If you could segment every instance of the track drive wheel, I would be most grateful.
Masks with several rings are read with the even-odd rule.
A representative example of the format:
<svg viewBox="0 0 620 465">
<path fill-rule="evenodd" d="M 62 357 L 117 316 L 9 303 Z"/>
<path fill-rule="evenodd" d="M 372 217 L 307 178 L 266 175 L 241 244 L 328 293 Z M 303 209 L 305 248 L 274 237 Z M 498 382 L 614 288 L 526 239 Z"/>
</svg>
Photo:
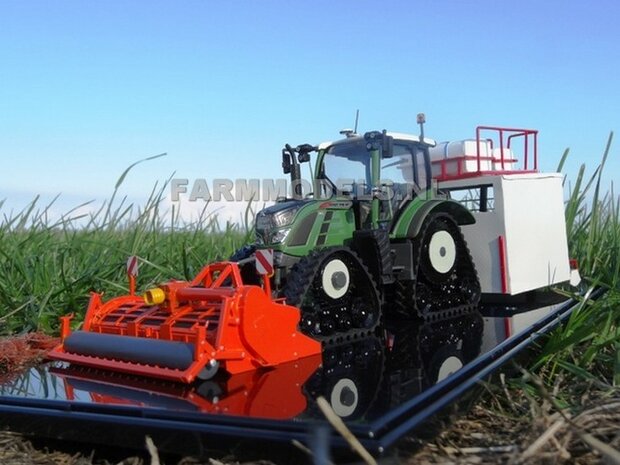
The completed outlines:
<svg viewBox="0 0 620 465">
<path fill-rule="evenodd" d="M 473 310 L 478 304 L 480 297 L 480 286 L 477 273 L 467 245 L 459 227 L 450 215 L 443 213 L 434 213 L 426 218 L 418 235 L 413 241 L 413 251 L 414 279 L 397 281 L 394 285 L 391 308 L 400 316 L 411 317 L 420 317 L 430 320 L 451 316 Z"/>
<path fill-rule="evenodd" d="M 300 330 L 308 335 L 323 342 L 335 342 L 371 333 L 378 325 L 381 314 L 381 306 L 378 288 L 369 270 L 355 253 L 347 247 L 332 247 L 315 250 L 298 261 L 291 269 L 287 276 L 287 280 L 282 293 L 288 304 L 296 306 L 301 310 Z"/>
</svg>

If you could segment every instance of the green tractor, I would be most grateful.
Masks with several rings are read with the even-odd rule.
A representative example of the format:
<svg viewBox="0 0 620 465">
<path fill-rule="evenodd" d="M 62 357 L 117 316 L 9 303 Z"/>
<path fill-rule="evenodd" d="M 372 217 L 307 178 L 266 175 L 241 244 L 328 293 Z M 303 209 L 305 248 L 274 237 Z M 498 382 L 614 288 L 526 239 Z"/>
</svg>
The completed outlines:
<svg viewBox="0 0 620 465">
<path fill-rule="evenodd" d="M 274 275 L 270 278 L 273 292 L 301 310 L 300 329 L 308 335 L 322 341 L 349 339 L 373 331 L 385 313 L 403 317 L 431 320 L 473 310 L 480 299 L 480 286 L 473 261 L 459 226 L 475 223 L 474 217 L 464 206 L 438 193 L 432 180 L 429 150 L 436 142 L 424 137 L 424 115 L 419 114 L 420 136 L 374 131 L 359 135 L 352 131 L 343 131 L 345 139 L 316 146 L 308 144 L 293 147 L 286 145 L 282 152 L 284 174 L 290 174 L 293 195 L 257 213 L 255 224 L 257 242 L 241 249 L 230 259 L 240 263 L 244 283 L 252 284 L 261 279 L 250 259 L 257 249 L 274 249 Z M 304 192 L 300 165 L 310 162 L 311 152 L 317 153 L 311 184 L 312 192 Z"/>
</svg>

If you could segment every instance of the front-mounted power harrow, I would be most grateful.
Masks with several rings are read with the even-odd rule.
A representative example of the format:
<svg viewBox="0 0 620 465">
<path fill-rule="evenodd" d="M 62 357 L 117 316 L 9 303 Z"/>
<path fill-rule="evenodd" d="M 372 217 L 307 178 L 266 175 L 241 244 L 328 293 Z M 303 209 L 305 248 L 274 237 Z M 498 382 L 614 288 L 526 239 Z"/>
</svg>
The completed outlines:
<svg viewBox="0 0 620 465">
<path fill-rule="evenodd" d="M 264 367 L 270 367 L 312 355 L 321 354 L 321 344 L 300 332 L 298 326 L 300 315 L 298 308 L 286 304 L 284 299 L 272 299 L 268 276 L 263 278 L 263 286 L 243 284 L 238 265 L 229 261 L 206 265 L 192 281 L 170 281 L 139 296 L 134 293 L 134 283 L 130 276 L 130 295 L 118 297 L 103 303 L 101 294 L 92 294 L 81 331 L 70 332 L 70 316 L 61 317 L 61 344 L 49 353 L 50 358 L 80 365 L 188 383 L 197 378 L 208 379 L 221 367 L 231 375 Z"/>
</svg>

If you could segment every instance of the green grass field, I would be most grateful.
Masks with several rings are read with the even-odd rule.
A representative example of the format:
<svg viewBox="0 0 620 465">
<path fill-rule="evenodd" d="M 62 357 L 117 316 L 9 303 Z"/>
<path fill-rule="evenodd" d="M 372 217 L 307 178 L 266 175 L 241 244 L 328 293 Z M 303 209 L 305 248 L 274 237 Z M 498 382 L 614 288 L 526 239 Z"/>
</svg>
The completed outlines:
<svg viewBox="0 0 620 465">
<path fill-rule="evenodd" d="M 40 207 L 37 198 L 24 210 L 10 217 L 5 217 L 0 224 L 0 334 L 9 334 L 37 330 L 54 333 L 58 326 L 58 315 L 73 313 L 79 318 L 84 312 L 90 291 L 105 291 L 107 297 L 127 293 L 126 260 L 130 255 L 140 256 L 139 290 L 170 279 L 190 279 L 207 263 L 227 257 L 249 239 L 248 228 L 232 224 L 221 227 L 216 217 L 204 215 L 192 224 L 181 223 L 178 211 L 171 211 L 165 216 L 159 210 L 166 186 L 154 190 L 145 205 L 126 205 L 124 201 L 116 201 L 116 189 L 110 200 L 94 213 L 87 216 L 67 212 L 60 221 L 51 222 L 47 219 L 49 206 Z M 115 189 L 120 187 L 125 176 L 121 176 Z"/>
<path fill-rule="evenodd" d="M 125 261 L 132 254 L 142 258 L 138 286 L 140 290 L 171 278 L 189 279 L 206 263 L 226 257 L 251 238 L 250 223 L 251 212 L 247 212 L 245 225 L 228 224 L 222 228 L 215 217 L 205 215 L 193 224 L 182 223 L 178 210 L 162 214 L 160 208 L 167 186 L 155 188 L 145 205 L 129 205 L 117 196 L 129 169 L 118 180 L 110 200 L 96 212 L 86 217 L 69 211 L 61 220 L 53 222 L 48 219 L 48 207 L 40 205 L 37 198 L 21 212 L 0 221 L 0 333 L 5 335 L 37 330 L 53 334 L 57 331 L 59 315 L 75 312 L 78 321 L 83 316 L 90 290 L 105 291 L 107 296 L 126 293 Z M 553 390 L 553 404 L 559 409 L 578 407 L 585 390 L 595 386 L 600 390 L 617 393 L 620 381 L 620 200 L 611 187 L 601 186 L 601 177 L 614 139 L 611 133 L 599 166 L 589 170 L 583 165 L 576 179 L 566 180 L 566 217 L 571 257 L 577 258 L 587 290 L 601 285 L 609 291 L 597 302 L 585 301 L 564 326 L 548 337 L 534 362 L 522 376 L 511 379 L 504 390 L 497 391 L 506 404 L 517 391 L 532 399 L 545 398 Z M 569 154 L 567 150 L 559 163 L 560 172 Z"/>
</svg>

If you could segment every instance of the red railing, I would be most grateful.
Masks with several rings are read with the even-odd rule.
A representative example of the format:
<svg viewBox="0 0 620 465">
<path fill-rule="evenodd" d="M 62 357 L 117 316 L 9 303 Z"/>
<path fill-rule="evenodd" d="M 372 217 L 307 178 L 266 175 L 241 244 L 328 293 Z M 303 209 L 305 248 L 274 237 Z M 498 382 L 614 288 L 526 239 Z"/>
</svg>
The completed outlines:
<svg viewBox="0 0 620 465">
<path fill-rule="evenodd" d="M 491 145 L 491 150 L 493 150 L 494 141 L 497 140 L 501 155 L 500 162 L 502 170 L 504 170 L 506 162 L 510 163 L 518 161 L 518 158 L 507 160 L 504 155 L 504 149 L 513 150 L 513 139 L 518 138 L 523 138 L 523 150 L 522 154 L 523 164 L 523 169 L 509 170 L 510 171 L 525 172 L 538 170 L 537 141 L 538 130 L 507 128 L 488 126 L 477 126 L 476 131 L 478 166 L 480 172 L 480 141 L 485 140 L 489 141 Z M 528 168 L 529 162 L 530 146 L 532 146 L 533 158 L 533 164 L 531 168 Z M 497 133 L 496 137 L 490 137 L 482 138 L 484 132 L 492 132 Z"/>
<path fill-rule="evenodd" d="M 538 130 L 508 128 L 489 126 L 477 126 L 476 131 L 476 154 L 463 154 L 459 156 L 447 157 L 430 161 L 433 165 L 434 177 L 439 181 L 443 181 L 473 177 L 488 174 L 501 174 L 530 173 L 538 171 L 537 138 Z M 495 147 L 499 148 L 499 156 L 494 156 Z M 486 145 L 490 152 L 485 153 L 482 145 Z M 521 166 L 516 166 L 521 160 Z M 508 156 L 509 152 L 513 156 Z"/>
</svg>

